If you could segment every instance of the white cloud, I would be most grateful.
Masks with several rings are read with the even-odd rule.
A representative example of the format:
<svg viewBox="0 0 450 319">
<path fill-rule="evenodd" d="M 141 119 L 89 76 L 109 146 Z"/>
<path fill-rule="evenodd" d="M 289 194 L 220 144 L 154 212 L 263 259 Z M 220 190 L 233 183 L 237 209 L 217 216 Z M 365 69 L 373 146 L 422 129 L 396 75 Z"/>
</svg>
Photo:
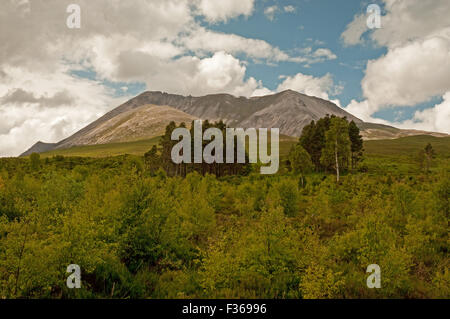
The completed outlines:
<svg viewBox="0 0 450 319">
<path fill-rule="evenodd" d="M 405 127 L 418 129 L 436 132 L 442 132 L 450 134 L 450 91 L 443 95 L 443 103 L 436 105 L 432 108 L 426 109 L 422 111 L 417 111 L 414 116 L 412 120 L 403 122 L 400 127 Z"/>
<path fill-rule="evenodd" d="M 330 49 L 324 48 L 319 48 L 314 52 L 313 56 L 319 58 L 324 58 L 328 60 L 333 60 L 337 58 L 337 57 Z"/>
<path fill-rule="evenodd" d="M 368 99 L 360 102 L 353 100 L 351 102 L 345 109 L 347 111 L 361 119 L 368 122 L 390 125 L 404 129 L 412 129 L 433 132 L 441 132 L 450 134 L 450 92 L 446 92 L 443 97 L 443 102 L 425 110 L 421 111 L 416 111 L 412 119 L 401 121 L 394 120 L 394 122 L 372 117 L 373 110 Z"/>
<path fill-rule="evenodd" d="M 291 5 L 286 5 L 288 6 L 284 6 L 284 8 L 283 8 L 285 12 L 289 13 L 293 13 L 296 12 L 296 8 L 295 7 Z"/>
<path fill-rule="evenodd" d="M 289 89 L 294 90 L 307 95 L 318 97 L 324 99 L 329 100 L 329 94 L 334 94 L 336 87 L 334 84 L 332 77 L 329 73 L 322 77 L 316 77 L 299 73 L 294 76 L 281 77 L 285 80 L 278 86 L 277 91 L 280 92 Z"/>
<path fill-rule="evenodd" d="M 413 106 L 419 103 L 426 101 L 432 97 L 444 94 L 450 87 L 450 40 L 438 37 L 434 37 L 426 40 L 413 42 L 401 47 L 390 49 L 386 55 L 368 63 L 365 76 L 362 81 L 362 85 L 364 96 L 371 101 L 374 111 L 386 106 Z"/>
<path fill-rule="evenodd" d="M 449 14 L 450 10 L 450 1 L 446 0 L 384 0 L 385 4 L 386 15 L 382 17 L 382 28 L 374 31 L 371 36 L 373 40 L 382 46 L 394 47 L 405 44 L 406 42 L 424 39 L 430 37 L 447 35 L 447 39 L 450 34 Z"/>
<path fill-rule="evenodd" d="M 346 111 L 350 113 L 364 121 L 371 122 L 378 122 L 371 115 L 374 113 L 372 108 L 370 105 L 369 101 L 365 100 L 361 102 L 359 102 L 355 100 L 351 100 L 351 102 L 345 108 Z"/>
<path fill-rule="evenodd" d="M 205 17 L 209 22 L 227 21 L 228 19 L 237 17 L 241 15 L 248 16 L 252 14 L 254 9 L 254 0 L 199 0 L 198 7 L 200 11 Z"/>
<path fill-rule="evenodd" d="M 256 97 L 268 95 L 270 95 L 276 93 L 267 88 L 263 87 L 255 90 L 254 91 L 251 96 L 252 97 Z"/>
<path fill-rule="evenodd" d="M 202 28 L 197 28 L 196 30 L 187 36 L 179 39 L 183 46 L 190 50 L 200 54 L 204 54 L 212 52 L 225 51 L 231 54 L 235 54 L 244 53 L 250 58 L 258 60 L 265 60 L 277 62 L 282 61 L 288 61 L 292 59 L 288 54 L 282 51 L 278 48 L 274 47 L 267 42 L 262 40 L 247 38 L 233 34 L 227 34 L 209 30 Z"/>
<path fill-rule="evenodd" d="M 368 30 L 367 25 L 367 17 L 363 14 L 359 14 L 354 17 L 354 18 L 352 22 L 348 24 L 345 31 L 341 34 L 341 38 L 346 45 L 354 45 L 362 43 L 362 35 Z"/>
<path fill-rule="evenodd" d="M 273 6 L 272 6 L 265 8 L 264 13 L 268 20 L 273 21 L 275 17 L 275 14 L 280 11 L 279 7 L 275 5 Z"/>
<path fill-rule="evenodd" d="M 448 12 L 450 12 L 450 2 L 447 0 L 383 0 L 384 4 L 385 15 L 381 17 L 381 29 L 376 29 L 371 33 L 371 37 L 378 45 L 390 47 L 395 47 L 403 44 L 407 42 L 434 36 L 446 34 L 448 38 L 449 33 Z M 346 45 L 353 45 L 362 43 L 362 35 L 368 31 L 367 22 L 368 15 L 364 13 L 355 15 L 354 19 L 347 26 L 341 37 Z"/>
<path fill-rule="evenodd" d="M 333 60 L 338 57 L 329 49 L 325 48 L 320 48 L 315 50 L 311 47 L 308 47 L 296 50 L 300 55 L 296 57 L 292 57 L 288 60 L 299 63 L 304 63 L 306 67 L 312 64 L 319 63 L 329 60 Z M 317 42 L 318 43 L 321 41 Z"/>
</svg>

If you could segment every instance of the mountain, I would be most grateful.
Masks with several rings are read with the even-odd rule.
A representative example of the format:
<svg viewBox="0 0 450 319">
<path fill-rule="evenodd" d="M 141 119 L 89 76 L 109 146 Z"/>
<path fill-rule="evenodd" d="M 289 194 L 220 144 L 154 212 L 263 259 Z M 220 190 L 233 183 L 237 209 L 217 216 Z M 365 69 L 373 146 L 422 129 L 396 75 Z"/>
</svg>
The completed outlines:
<svg viewBox="0 0 450 319">
<path fill-rule="evenodd" d="M 317 120 L 329 114 L 333 114 L 341 117 L 346 116 L 349 120 L 353 120 L 358 123 L 362 123 L 362 121 L 330 102 L 322 99 L 305 95 L 291 90 L 287 90 L 277 94 L 251 98 L 237 97 L 227 94 L 217 94 L 198 97 L 174 95 L 161 92 L 146 92 L 131 100 L 129 105 L 151 104 L 158 105 L 169 105 L 184 112 L 205 120 L 222 120 L 231 127 L 253 128 L 280 128 L 280 133 L 291 136 L 300 136 L 303 128 L 313 120 Z"/>
<path fill-rule="evenodd" d="M 170 121 L 190 123 L 194 119 L 200 119 L 213 121 L 222 120 L 231 127 L 252 128 L 280 128 L 280 133 L 289 136 L 300 136 L 304 126 L 327 115 L 334 115 L 352 120 L 362 129 L 362 135 L 368 139 L 392 138 L 420 134 L 413 131 L 407 133 L 394 127 L 364 122 L 331 102 L 315 97 L 305 95 L 291 90 L 287 90 L 276 94 L 253 98 L 237 97 L 227 94 L 215 94 L 198 97 L 177 95 L 160 92 L 145 92 L 119 106 L 71 136 L 55 144 L 49 144 L 38 142 L 21 156 L 37 152 L 69 148 L 74 146 L 104 144 L 108 143 L 134 141 L 162 135 L 165 127 Z"/>
</svg>

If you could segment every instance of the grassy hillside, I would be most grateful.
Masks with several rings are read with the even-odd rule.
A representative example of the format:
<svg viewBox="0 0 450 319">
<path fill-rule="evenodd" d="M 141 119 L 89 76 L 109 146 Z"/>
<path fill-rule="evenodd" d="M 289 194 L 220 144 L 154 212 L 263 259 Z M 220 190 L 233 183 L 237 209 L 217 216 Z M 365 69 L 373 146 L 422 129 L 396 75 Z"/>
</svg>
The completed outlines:
<svg viewBox="0 0 450 319">
<path fill-rule="evenodd" d="M 367 154 L 376 155 L 414 155 L 428 143 L 431 143 L 433 147 L 439 156 L 446 157 L 450 156 L 450 137 L 436 137 L 424 135 L 420 135 L 416 136 L 413 136 L 390 140 L 382 140 L 366 141 L 364 144 Z"/>
<path fill-rule="evenodd" d="M 60 155 L 68 157 L 72 156 L 77 157 L 105 157 L 116 156 L 125 154 L 138 155 L 142 155 L 152 148 L 152 146 L 158 144 L 160 137 L 154 137 L 156 138 L 131 142 L 115 143 L 73 147 L 68 149 L 58 150 L 42 153 L 41 157 L 45 158 Z"/>
<path fill-rule="evenodd" d="M 444 157 L 448 158 L 450 155 L 450 137 L 436 137 L 423 135 L 404 137 L 396 139 L 382 140 L 364 141 L 364 147 L 367 155 L 384 156 L 400 155 L 403 156 L 410 156 L 414 155 L 428 143 L 431 143 L 438 154 L 439 157 Z M 120 155 L 124 154 L 141 155 L 148 151 L 151 147 L 159 142 L 160 136 L 155 138 L 130 142 L 116 143 L 86 146 L 78 146 L 73 148 L 42 153 L 42 157 L 49 157 L 57 155 L 70 156 L 93 157 L 104 157 Z M 286 155 L 289 151 L 291 146 L 295 144 L 298 139 L 281 134 L 280 139 L 280 152 L 281 156 Z"/>
</svg>

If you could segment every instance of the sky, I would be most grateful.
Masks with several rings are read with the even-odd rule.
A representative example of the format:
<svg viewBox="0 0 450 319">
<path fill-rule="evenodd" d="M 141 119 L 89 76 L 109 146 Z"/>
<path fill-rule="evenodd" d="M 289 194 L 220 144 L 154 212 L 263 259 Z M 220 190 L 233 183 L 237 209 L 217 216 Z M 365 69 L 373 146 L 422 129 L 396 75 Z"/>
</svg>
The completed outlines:
<svg viewBox="0 0 450 319">
<path fill-rule="evenodd" d="M 247 97 L 271 94 L 288 89 L 330 100 L 363 120 L 405 128 L 450 133 L 450 0 L 388 0 L 368 1 L 346 0 L 99 0 L 2 0 L 0 4 L 0 156 L 17 156 L 38 141 L 55 142 L 67 137 L 125 101 L 147 90 L 195 96 L 217 93 L 225 93 Z M 380 7 L 380 28 L 369 28 L 367 21 L 373 22 L 373 12 L 366 12 L 371 3 Z M 72 3 L 79 6 L 80 27 L 71 28 L 77 13 L 67 9 Z"/>
</svg>

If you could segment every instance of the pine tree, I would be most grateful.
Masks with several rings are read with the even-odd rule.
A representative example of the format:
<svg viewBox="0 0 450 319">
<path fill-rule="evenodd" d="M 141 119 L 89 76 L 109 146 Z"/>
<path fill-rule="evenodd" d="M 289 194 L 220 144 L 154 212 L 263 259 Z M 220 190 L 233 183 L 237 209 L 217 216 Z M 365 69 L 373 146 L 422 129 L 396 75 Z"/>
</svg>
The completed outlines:
<svg viewBox="0 0 450 319">
<path fill-rule="evenodd" d="M 349 125 L 349 136 L 351 143 L 351 166 L 353 170 L 357 164 L 361 159 L 364 150 L 363 149 L 363 140 L 358 127 L 355 123 L 354 121 L 351 121 Z"/>
</svg>

